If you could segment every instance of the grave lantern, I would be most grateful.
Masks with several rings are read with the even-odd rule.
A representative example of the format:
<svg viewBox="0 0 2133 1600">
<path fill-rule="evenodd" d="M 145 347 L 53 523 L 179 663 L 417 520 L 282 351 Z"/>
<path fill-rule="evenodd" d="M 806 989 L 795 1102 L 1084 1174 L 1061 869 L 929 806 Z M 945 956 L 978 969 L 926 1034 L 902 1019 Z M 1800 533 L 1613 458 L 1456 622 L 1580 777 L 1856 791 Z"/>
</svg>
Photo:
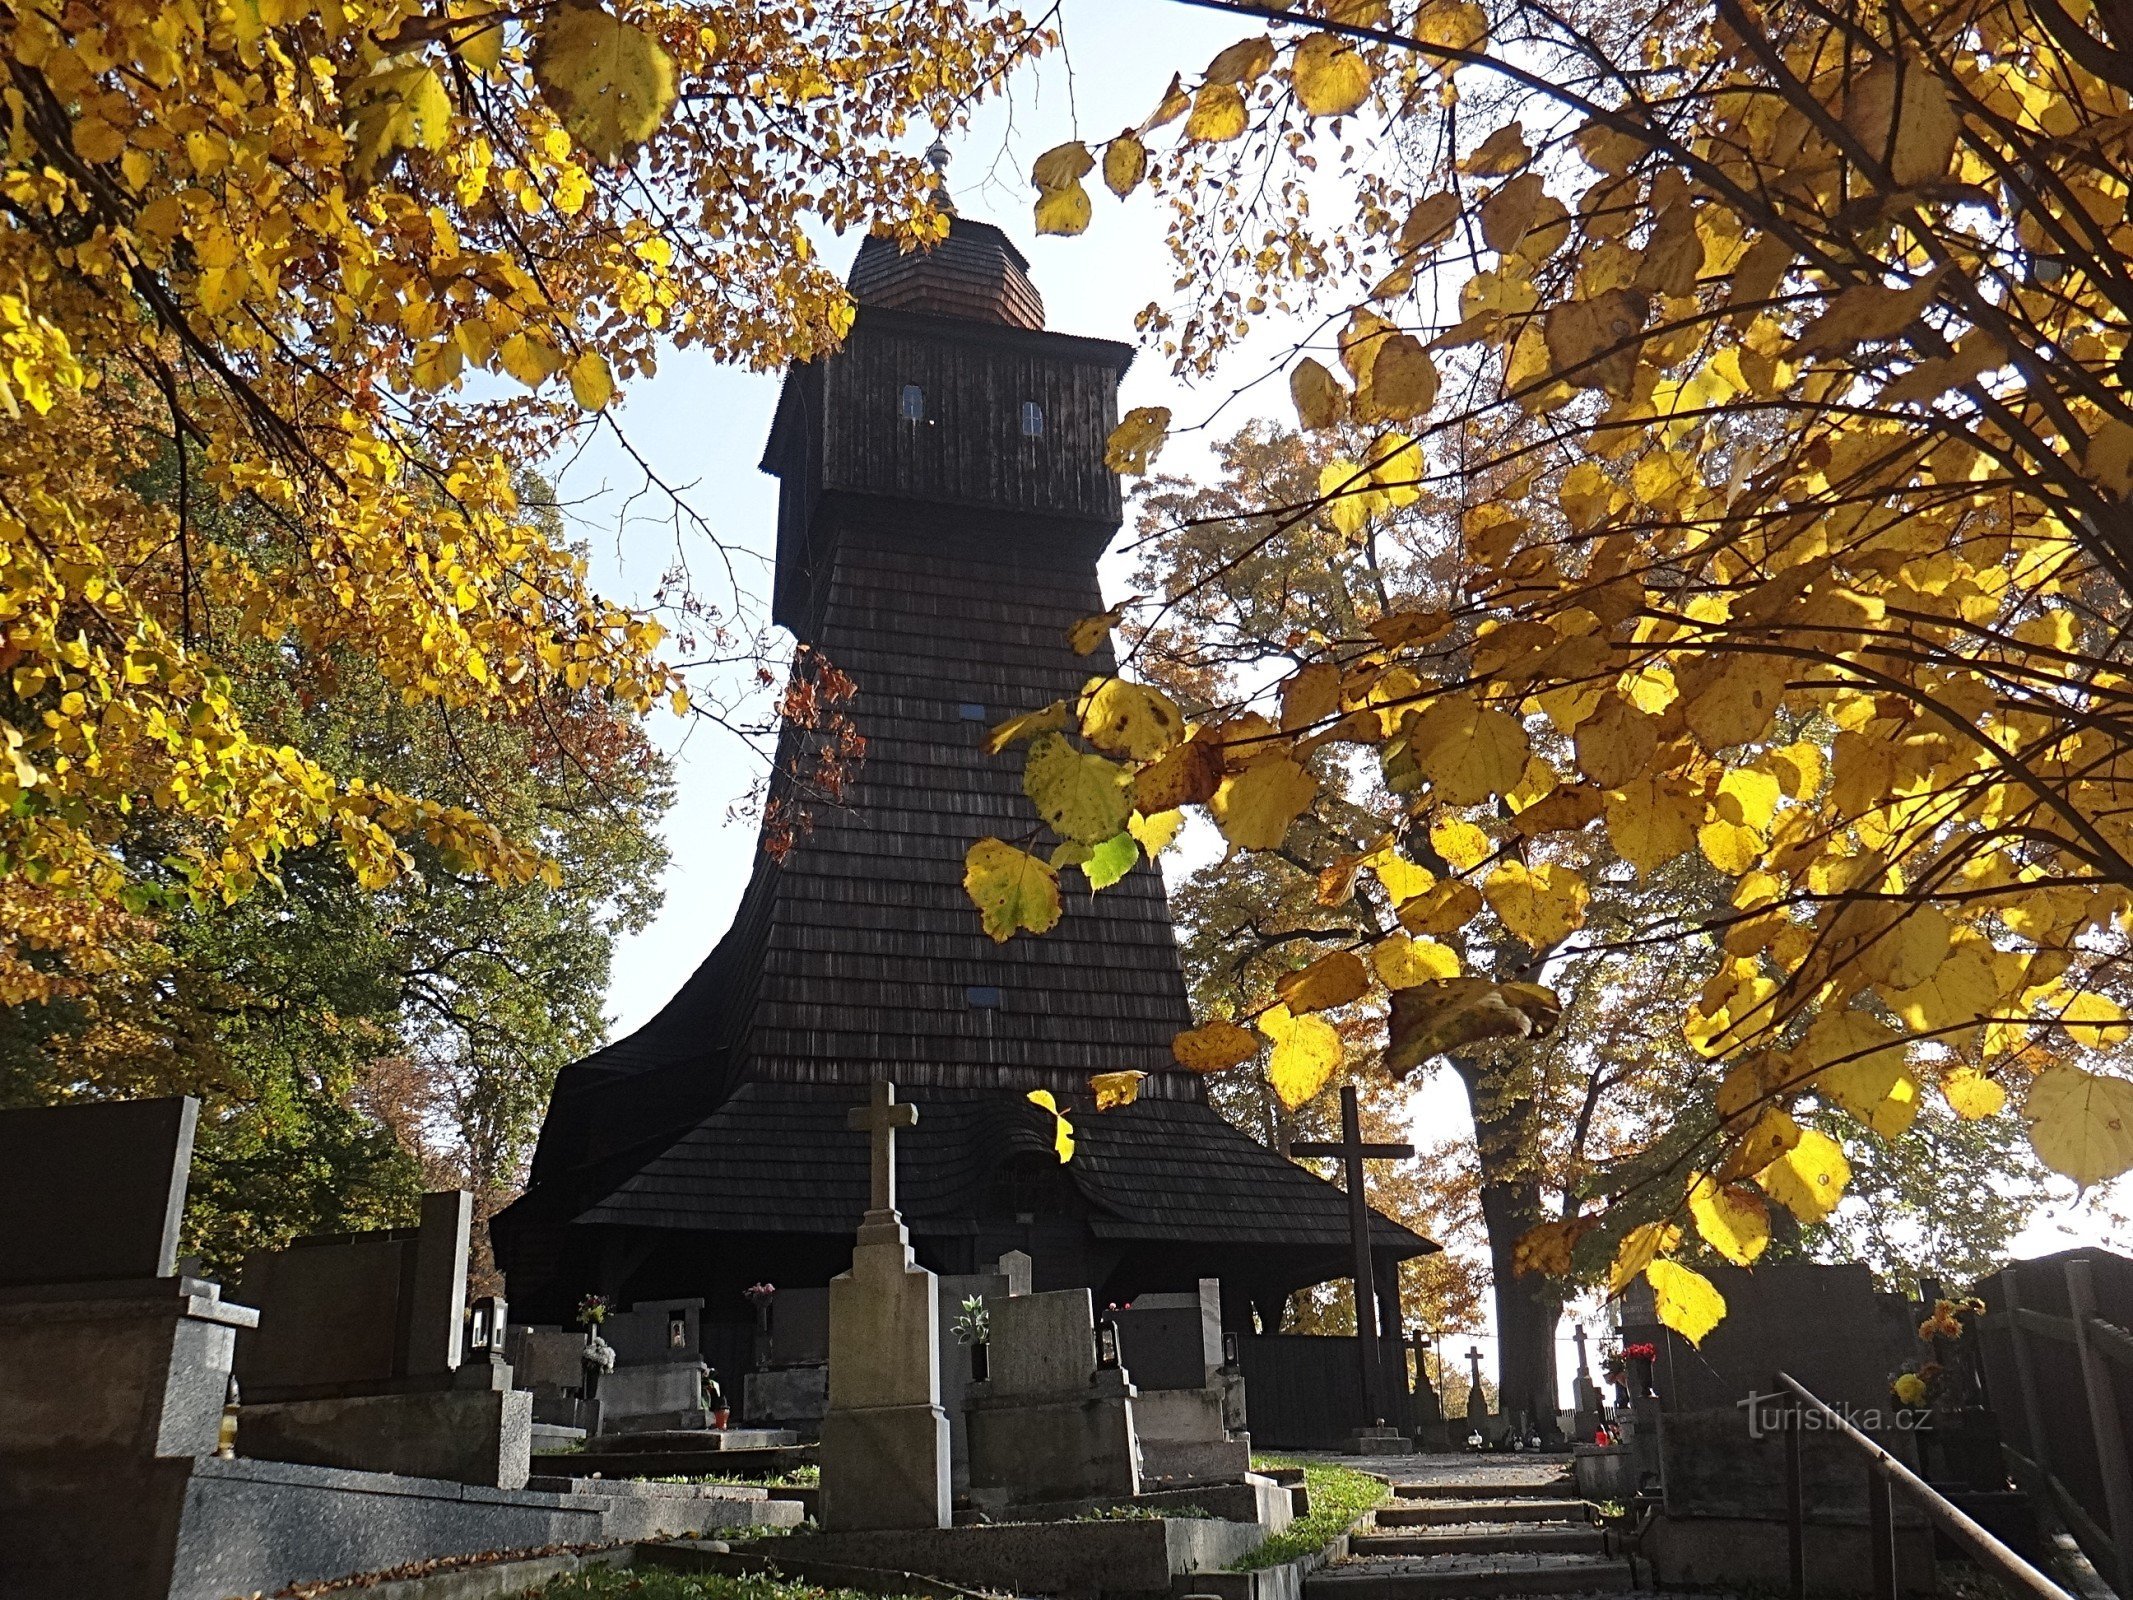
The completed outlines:
<svg viewBox="0 0 2133 1600">
<path fill-rule="evenodd" d="M 487 1354 L 499 1355 L 503 1352 L 508 1317 L 507 1302 L 503 1297 L 484 1297 L 474 1302 L 468 1313 L 468 1326 L 465 1344 L 468 1355 Z"/>
</svg>

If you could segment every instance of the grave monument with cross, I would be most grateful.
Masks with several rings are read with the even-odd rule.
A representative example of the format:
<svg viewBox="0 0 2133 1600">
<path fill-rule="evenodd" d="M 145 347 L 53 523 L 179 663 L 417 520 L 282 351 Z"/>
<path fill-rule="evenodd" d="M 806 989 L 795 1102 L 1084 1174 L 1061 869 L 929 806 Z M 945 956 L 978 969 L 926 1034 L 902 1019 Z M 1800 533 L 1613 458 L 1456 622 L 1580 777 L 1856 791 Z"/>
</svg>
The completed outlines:
<svg viewBox="0 0 2133 1600">
<path fill-rule="evenodd" d="M 834 1531 L 949 1527 L 952 1512 L 950 1422 L 940 1402 L 940 1322 L 936 1275 L 917 1265 L 896 1201 L 895 1133 L 918 1123 L 918 1107 L 897 1101 L 892 1083 L 876 1080 L 867 1105 L 850 1113 L 848 1126 L 870 1137 L 871 1193 L 849 1271 L 833 1279 L 829 1288 L 828 1403 L 820 1443 L 823 1527 Z"/>
<path fill-rule="evenodd" d="M 1367 1425 L 1348 1442 L 1352 1452 L 1369 1454 L 1404 1453 L 1412 1449 L 1412 1442 L 1387 1425 L 1388 1405 L 1378 1323 L 1378 1301 L 1371 1236 L 1372 1216 L 1367 1199 L 1364 1161 L 1374 1159 L 1405 1159 L 1415 1155 L 1411 1143 L 1366 1143 L 1362 1136 L 1358 1096 L 1353 1084 L 1341 1088 L 1342 1138 L 1338 1141 L 1303 1141 L 1291 1145 L 1291 1155 L 1334 1157 L 1343 1161 L 1354 1264 L 1353 1287 L 1359 1371 Z"/>
</svg>

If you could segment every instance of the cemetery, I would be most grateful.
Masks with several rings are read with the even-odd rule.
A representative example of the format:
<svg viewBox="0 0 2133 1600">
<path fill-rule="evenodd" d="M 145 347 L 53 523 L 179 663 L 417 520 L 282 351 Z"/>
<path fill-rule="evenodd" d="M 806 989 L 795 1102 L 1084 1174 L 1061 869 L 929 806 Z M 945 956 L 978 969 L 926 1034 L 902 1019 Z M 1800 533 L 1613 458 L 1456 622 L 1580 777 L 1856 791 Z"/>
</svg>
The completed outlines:
<svg viewBox="0 0 2133 1600">
<path fill-rule="evenodd" d="M 979 830 L 1034 831 L 1030 796 L 983 746 L 992 723 L 1074 695 L 1111 652 L 1069 646 L 1073 623 L 1103 610 L 1096 565 L 1123 516 L 1106 452 L 1131 347 L 1050 330 L 1023 254 L 992 225 L 955 216 L 931 253 L 869 237 L 850 274 L 859 315 L 841 350 L 788 372 L 763 463 L 780 481 L 774 612 L 797 638 L 862 673 L 856 710 L 871 750 L 855 803 L 823 812 L 791 855 L 759 854 L 731 931 L 656 1018 L 560 1072 L 523 1191 L 489 1226 L 504 1293 L 472 1290 L 474 1197 L 429 1191 L 408 1225 L 298 1236 L 217 1281 L 181 1248 L 201 1105 L 176 1095 L 0 1111 L 0 1600 L 211 1600 L 369 1592 L 399 1600 L 474 1600 L 612 1572 L 781 1583 L 886 1596 L 1053 1595 L 1093 1600 L 1408 1600 L 1666 1590 L 1725 1595 L 2133 1594 L 2133 1258 L 2093 1246 L 2005 1264 L 1983 1281 L 1892 1292 L 1861 1262 L 1705 1263 L 1728 1314 L 1691 1339 L 1644 1275 L 1617 1286 L 1559 1395 L 1518 1404 L 1481 1341 L 1414 1324 L 1401 1273 L 1441 1247 L 1372 1201 L 1413 1143 L 1369 1137 L 1356 1087 L 1339 1087 L 1339 1137 L 1268 1145 L 1226 1119 L 1171 1045 L 1193 1022 L 1161 874 L 1141 858 L 1057 936 L 1009 944 L 986 933 L 963 901 L 964 854 Z M 1287 1308 L 1328 1288 L 1348 1331 L 1297 1328 Z M 1129 1103 L 1085 1113 L 1092 1075 L 1133 1082 Z"/>
</svg>

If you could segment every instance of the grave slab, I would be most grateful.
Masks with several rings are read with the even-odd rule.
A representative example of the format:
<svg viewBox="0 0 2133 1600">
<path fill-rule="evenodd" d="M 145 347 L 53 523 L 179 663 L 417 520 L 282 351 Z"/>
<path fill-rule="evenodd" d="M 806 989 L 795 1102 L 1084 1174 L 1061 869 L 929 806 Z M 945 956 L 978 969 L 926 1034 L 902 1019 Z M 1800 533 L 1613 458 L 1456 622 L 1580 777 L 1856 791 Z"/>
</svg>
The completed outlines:
<svg viewBox="0 0 2133 1600">
<path fill-rule="evenodd" d="M 990 1378 L 970 1387 L 967 1408 L 971 1502 L 988 1509 L 1110 1495 L 1132 1496 L 1141 1489 L 1132 1382 L 1121 1367 L 1099 1368 L 1092 1296 L 1086 1288 L 1013 1297 L 991 1304 Z"/>
<path fill-rule="evenodd" d="M 9 1220 L 0 1234 L 0 1287 L 170 1278 L 173 1274 L 199 1102 L 189 1096 L 151 1100 L 79 1104 L 0 1111 L 0 1212 Z"/>
</svg>

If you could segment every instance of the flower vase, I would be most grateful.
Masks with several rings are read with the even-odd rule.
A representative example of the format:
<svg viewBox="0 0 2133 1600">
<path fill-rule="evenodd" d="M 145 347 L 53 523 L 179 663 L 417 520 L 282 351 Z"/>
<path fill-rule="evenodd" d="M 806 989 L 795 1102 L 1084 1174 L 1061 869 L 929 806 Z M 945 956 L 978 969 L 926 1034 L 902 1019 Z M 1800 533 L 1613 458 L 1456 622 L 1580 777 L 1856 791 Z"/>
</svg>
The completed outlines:
<svg viewBox="0 0 2133 1600">
<path fill-rule="evenodd" d="M 973 1343 L 969 1346 L 970 1358 L 970 1378 L 973 1383 L 984 1383 L 989 1381 L 989 1348 L 987 1343 L 981 1341 Z"/>
</svg>

